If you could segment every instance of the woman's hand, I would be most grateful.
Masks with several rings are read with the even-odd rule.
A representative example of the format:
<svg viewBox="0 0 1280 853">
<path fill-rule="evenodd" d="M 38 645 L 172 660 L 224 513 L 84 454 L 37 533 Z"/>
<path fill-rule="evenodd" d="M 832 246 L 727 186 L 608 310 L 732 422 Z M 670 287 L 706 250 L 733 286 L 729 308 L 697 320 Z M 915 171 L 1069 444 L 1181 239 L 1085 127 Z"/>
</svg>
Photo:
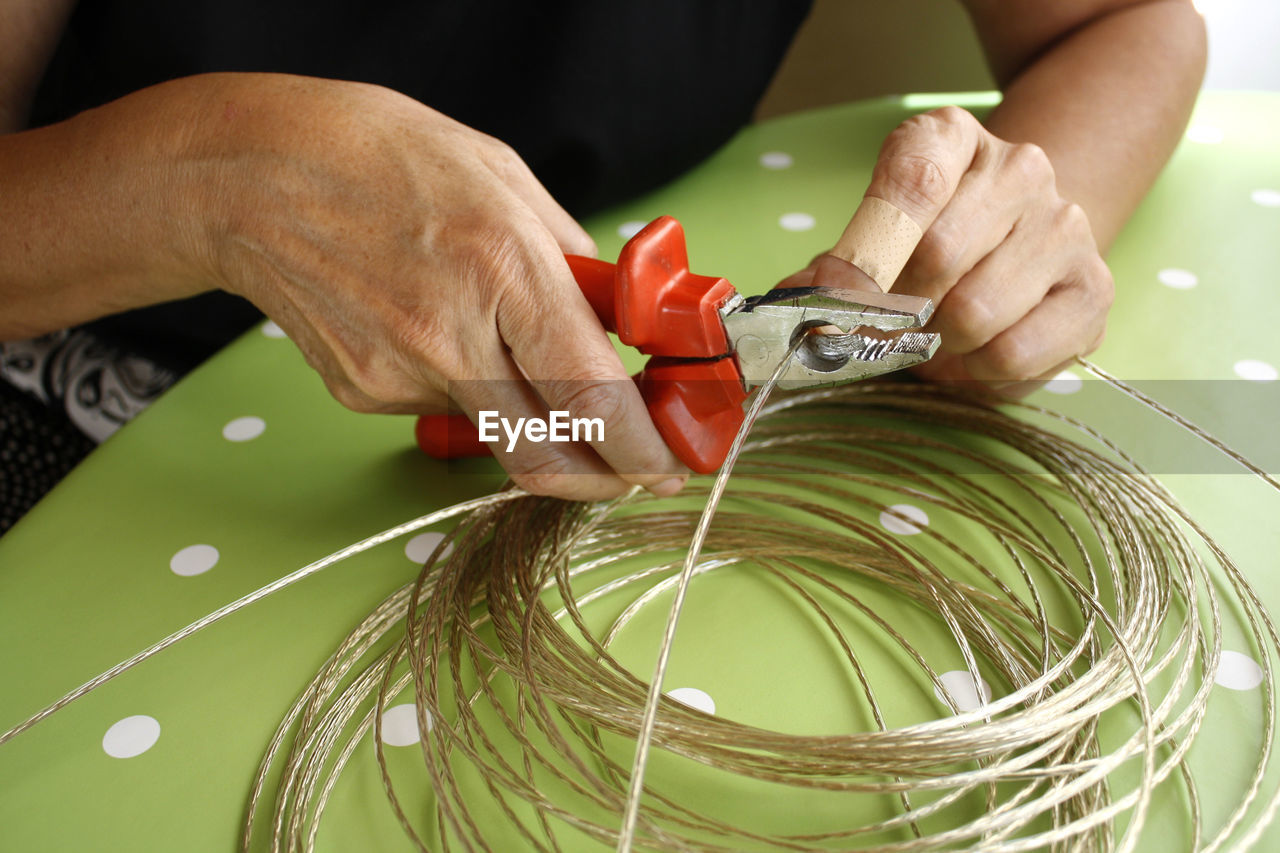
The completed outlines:
<svg viewBox="0 0 1280 853">
<path fill-rule="evenodd" d="M 921 240 L 891 291 L 932 299 L 936 309 L 928 330 L 941 333 L 940 352 L 916 370 L 924 377 L 945 380 L 984 380 L 1009 393 L 1023 393 L 1100 344 L 1113 294 L 1112 276 L 1100 255 L 1085 212 L 1059 195 L 1052 164 L 1036 145 L 1006 143 L 990 133 L 968 112 L 951 106 L 911 118 L 891 133 L 882 148 L 866 195 L 886 200 L 906 213 L 924 232 Z M 822 255 L 806 270 L 783 283 L 848 286 L 848 275 L 841 275 L 842 260 Z"/>
<path fill-rule="evenodd" d="M 549 409 L 604 421 L 603 440 L 587 445 L 521 442 L 509 453 L 504 440 L 493 446 L 495 455 L 517 483 L 535 492 L 580 498 L 615 496 L 633 483 L 654 487 L 686 472 L 655 430 L 644 404 L 565 263 L 564 253 L 595 255 L 594 242 L 545 190 L 511 148 L 395 92 L 373 86 L 308 79 L 259 76 L 227 79 L 228 91 L 218 96 L 216 128 L 200 146 L 207 185 L 224 187 L 214 208 L 213 258 L 224 288 L 248 297 L 287 331 L 339 401 L 358 412 L 443 413 L 451 398 L 474 419 L 480 410 L 499 410 L 505 418 L 546 417 Z"/>
<path fill-rule="evenodd" d="M 592 240 L 543 188 L 512 149 L 406 97 L 377 86 L 281 75 L 228 74 L 193 77 L 150 88 L 38 134 L 68 146 L 82 190 L 73 194 L 91 213 L 95 198 L 117 206 L 114 234 L 102 238 L 119 262 L 97 296 L 30 286 L 32 325 L 63 322 L 219 287 L 250 299 L 288 333 L 340 403 L 360 412 L 435 413 L 446 411 L 451 398 L 475 420 L 480 410 L 499 410 L 504 418 L 545 417 L 549 409 L 604 421 L 603 440 L 581 444 L 520 441 L 510 453 L 502 441 L 494 454 L 518 484 L 534 492 L 586 499 L 617 495 L 636 483 L 663 494 L 678 490 L 687 471 L 667 448 L 564 259 L 564 253 L 595 254 Z M 80 260 L 89 272 L 104 267 L 101 254 Z M 64 309 L 56 320 L 39 314 L 57 301 Z"/>
</svg>

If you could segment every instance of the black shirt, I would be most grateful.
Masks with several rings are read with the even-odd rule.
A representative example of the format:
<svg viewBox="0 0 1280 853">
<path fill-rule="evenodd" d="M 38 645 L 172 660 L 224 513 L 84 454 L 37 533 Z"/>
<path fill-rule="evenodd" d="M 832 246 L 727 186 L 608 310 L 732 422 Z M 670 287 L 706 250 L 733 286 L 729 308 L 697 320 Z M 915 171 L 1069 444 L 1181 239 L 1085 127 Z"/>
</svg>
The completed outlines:
<svg viewBox="0 0 1280 853">
<path fill-rule="evenodd" d="M 513 146 L 562 205 L 579 217 L 663 183 L 705 158 L 747 122 L 812 0 L 566 0 L 559 2 L 468 0 L 80 0 L 38 93 L 31 121 L 43 125 L 164 80 L 211 71 L 273 71 L 375 83 L 393 88 Z M 129 313 L 94 324 L 95 331 L 182 371 L 207 356 L 258 318 L 251 305 L 217 293 Z"/>
</svg>

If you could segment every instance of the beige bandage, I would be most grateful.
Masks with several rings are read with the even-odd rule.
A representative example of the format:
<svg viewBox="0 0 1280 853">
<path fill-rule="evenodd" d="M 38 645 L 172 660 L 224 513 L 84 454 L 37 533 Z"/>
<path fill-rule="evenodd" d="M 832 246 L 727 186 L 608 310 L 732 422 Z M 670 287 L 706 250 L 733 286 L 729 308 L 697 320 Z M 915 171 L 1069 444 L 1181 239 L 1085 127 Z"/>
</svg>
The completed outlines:
<svg viewBox="0 0 1280 853">
<path fill-rule="evenodd" d="M 862 202 L 830 254 L 850 262 L 871 277 L 884 290 L 888 292 L 922 237 L 922 229 L 908 215 L 889 202 L 879 198 L 867 196 Z"/>
</svg>

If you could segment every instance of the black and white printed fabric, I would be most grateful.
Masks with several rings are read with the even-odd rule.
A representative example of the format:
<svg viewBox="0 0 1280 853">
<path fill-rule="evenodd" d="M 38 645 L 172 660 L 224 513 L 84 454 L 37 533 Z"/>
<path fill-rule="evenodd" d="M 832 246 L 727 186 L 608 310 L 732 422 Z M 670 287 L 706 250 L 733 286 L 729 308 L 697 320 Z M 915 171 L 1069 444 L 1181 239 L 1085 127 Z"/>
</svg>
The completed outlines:
<svg viewBox="0 0 1280 853">
<path fill-rule="evenodd" d="M 94 443 L 100 443 L 153 401 L 177 379 L 176 374 L 134 354 L 127 353 L 102 342 L 83 330 L 58 332 L 33 339 L 0 344 L 0 379 L 32 396 L 44 405 L 63 410 L 72 424 Z"/>
<path fill-rule="evenodd" d="M 156 367 L 152 362 L 97 341 L 91 334 L 80 330 L 60 332 L 29 340 L 0 343 L 0 533 L 6 531 L 95 447 L 152 402 L 178 378 L 174 372 Z"/>
</svg>

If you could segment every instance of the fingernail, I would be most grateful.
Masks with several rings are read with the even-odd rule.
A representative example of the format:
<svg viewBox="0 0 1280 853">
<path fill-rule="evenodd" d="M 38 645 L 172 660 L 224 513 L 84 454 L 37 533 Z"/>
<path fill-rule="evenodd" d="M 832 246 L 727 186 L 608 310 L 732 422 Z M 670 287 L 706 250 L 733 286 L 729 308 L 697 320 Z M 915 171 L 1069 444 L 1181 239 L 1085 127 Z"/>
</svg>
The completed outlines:
<svg viewBox="0 0 1280 853">
<path fill-rule="evenodd" d="M 653 486 L 647 487 L 652 494 L 658 497 L 667 497 L 672 496 L 679 492 L 685 485 L 686 478 L 682 477 L 672 477 Z"/>
</svg>

